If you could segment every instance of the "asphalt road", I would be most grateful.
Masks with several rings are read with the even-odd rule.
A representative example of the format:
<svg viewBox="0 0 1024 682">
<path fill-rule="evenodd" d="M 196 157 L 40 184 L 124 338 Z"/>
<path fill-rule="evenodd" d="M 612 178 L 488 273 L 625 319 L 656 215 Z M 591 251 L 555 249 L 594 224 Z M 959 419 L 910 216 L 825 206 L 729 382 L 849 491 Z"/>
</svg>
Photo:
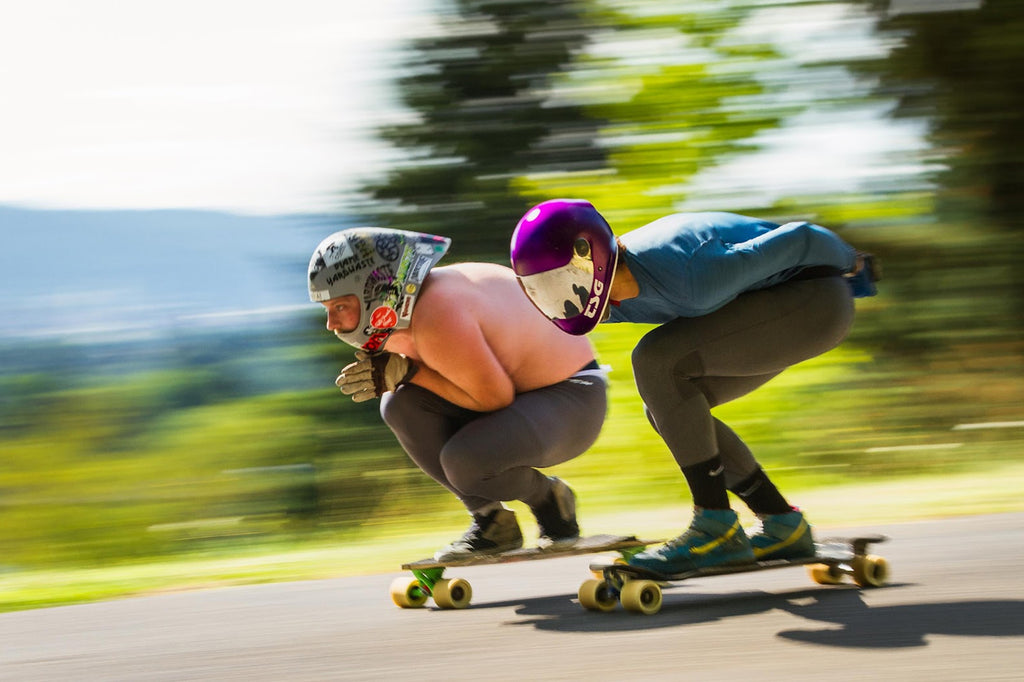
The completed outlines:
<svg viewBox="0 0 1024 682">
<path fill-rule="evenodd" d="M 882 532 L 892 539 L 875 550 L 891 563 L 892 583 L 878 590 L 814 585 L 801 567 L 700 579 L 665 590 L 663 611 L 651 617 L 618 610 L 609 614 L 585 612 L 576 601 L 575 592 L 587 573 L 588 556 L 458 570 L 474 587 L 474 603 L 468 610 L 398 609 L 389 601 L 388 584 L 401 573 L 160 595 L 0 615 L 0 680 L 444 680 L 575 680 L 579 679 L 688 680 L 1024 680 L 1024 513 L 841 530 L 845 534 Z"/>
</svg>

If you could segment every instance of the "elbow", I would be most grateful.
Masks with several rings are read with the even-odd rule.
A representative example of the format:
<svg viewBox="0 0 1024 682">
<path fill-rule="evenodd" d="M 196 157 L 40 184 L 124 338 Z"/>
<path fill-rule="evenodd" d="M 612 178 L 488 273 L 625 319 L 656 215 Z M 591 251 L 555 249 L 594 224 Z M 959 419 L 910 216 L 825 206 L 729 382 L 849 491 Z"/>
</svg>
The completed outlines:
<svg viewBox="0 0 1024 682">
<path fill-rule="evenodd" d="M 482 412 L 493 412 L 508 407 L 513 404 L 515 397 L 515 392 L 514 387 L 510 385 L 506 388 L 480 392 L 479 394 L 471 396 L 472 400 L 475 405 L 473 409 Z"/>
<path fill-rule="evenodd" d="M 802 247 L 804 254 L 810 252 L 814 242 L 815 237 L 818 236 L 815 225 L 805 221 L 786 223 L 780 229 L 784 230 L 792 235 Z"/>
<path fill-rule="evenodd" d="M 847 272 L 854 264 L 856 255 L 855 250 L 843 241 L 837 234 L 826 228 L 809 222 L 788 223 L 783 226 L 798 238 L 802 248 L 802 259 L 807 263 L 833 265 Z"/>
<path fill-rule="evenodd" d="M 473 400 L 477 404 L 476 410 L 482 412 L 493 412 L 510 406 L 514 401 L 514 395 L 507 398 L 502 397 L 500 398 L 493 396 L 487 396 Z"/>
</svg>

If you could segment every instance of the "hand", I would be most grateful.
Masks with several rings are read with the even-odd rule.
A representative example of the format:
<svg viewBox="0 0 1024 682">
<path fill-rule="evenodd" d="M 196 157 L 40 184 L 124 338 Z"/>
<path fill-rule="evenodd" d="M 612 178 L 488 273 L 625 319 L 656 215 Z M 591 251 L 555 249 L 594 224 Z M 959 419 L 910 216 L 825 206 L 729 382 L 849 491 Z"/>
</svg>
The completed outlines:
<svg viewBox="0 0 1024 682">
<path fill-rule="evenodd" d="M 351 395 L 354 402 L 363 402 L 374 398 L 378 398 L 386 392 L 395 390 L 397 386 L 411 379 L 417 370 L 416 365 L 407 357 L 398 353 L 380 352 L 372 355 L 358 349 L 355 354 L 356 362 L 347 365 L 337 378 L 335 383 L 345 395 Z"/>
</svg>

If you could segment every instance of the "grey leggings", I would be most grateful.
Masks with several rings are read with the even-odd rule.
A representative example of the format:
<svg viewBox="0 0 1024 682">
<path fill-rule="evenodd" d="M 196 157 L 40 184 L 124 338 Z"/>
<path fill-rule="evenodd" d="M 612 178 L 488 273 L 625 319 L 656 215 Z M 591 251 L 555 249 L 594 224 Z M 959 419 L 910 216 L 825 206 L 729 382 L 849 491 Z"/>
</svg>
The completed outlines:
<svg viewBox="0 0 1024 682">
<path fill-rule="evenodd" d="M 840 276 L 787 282 L 764 290 L 748 292 L 711 314 L 695 318 L 678 318 L 647 333 L 633 351 L 632 360 L 636 384 L 652 425 L 661 435 L 681 468 L 721 455 L 727 485 L 731 488 L 759 468 L 749 448 L 729 427 L 711 415 L 711 409 L 753 391 L 789 367 L 830 350 L 842 342 L 852 325 L 854 310 L 849 286 Z"/>
<path fill-rule="evenodd" d="M 471 512 L 495 501 L 521 500 L 532 506 L 540 504 L 550 488 L 545 476 L 533 468 L 552 466 L 569 460 L 583 453 L 597 439 L 607 412 L 606 381 L 600 370 L 582 373 L 557 384 L 517 395 L 511 406 L 492 412 L 478 412 L 462 408 L 417 385 L 406 384 L 381 399 L 381 415 L 412 460 L 427 474 L 456 495 Z"/>
</svg>

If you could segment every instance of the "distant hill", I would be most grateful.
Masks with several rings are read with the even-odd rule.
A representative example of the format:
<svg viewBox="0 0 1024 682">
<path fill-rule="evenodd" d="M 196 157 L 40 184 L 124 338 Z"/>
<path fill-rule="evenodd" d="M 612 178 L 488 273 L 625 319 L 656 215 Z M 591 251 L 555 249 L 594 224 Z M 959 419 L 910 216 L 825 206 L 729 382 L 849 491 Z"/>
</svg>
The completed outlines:
<svg viewBox="0 0 1024 682">
<path fill-rule="evenodd" d="M 322 237 L 347 225 L 340 216 L 305 215 L 260 217 L 191 210 L 123 211 L 49 211 L 0 206 L 0 336 L 134 334 L 198 324 L 225 323 L 243 325 L 269 312 L 310 305 L 306 294 L 305 273 L 310 254 Z M 251 315 L 229 315 L 246 310 Z"/>
</svg>

